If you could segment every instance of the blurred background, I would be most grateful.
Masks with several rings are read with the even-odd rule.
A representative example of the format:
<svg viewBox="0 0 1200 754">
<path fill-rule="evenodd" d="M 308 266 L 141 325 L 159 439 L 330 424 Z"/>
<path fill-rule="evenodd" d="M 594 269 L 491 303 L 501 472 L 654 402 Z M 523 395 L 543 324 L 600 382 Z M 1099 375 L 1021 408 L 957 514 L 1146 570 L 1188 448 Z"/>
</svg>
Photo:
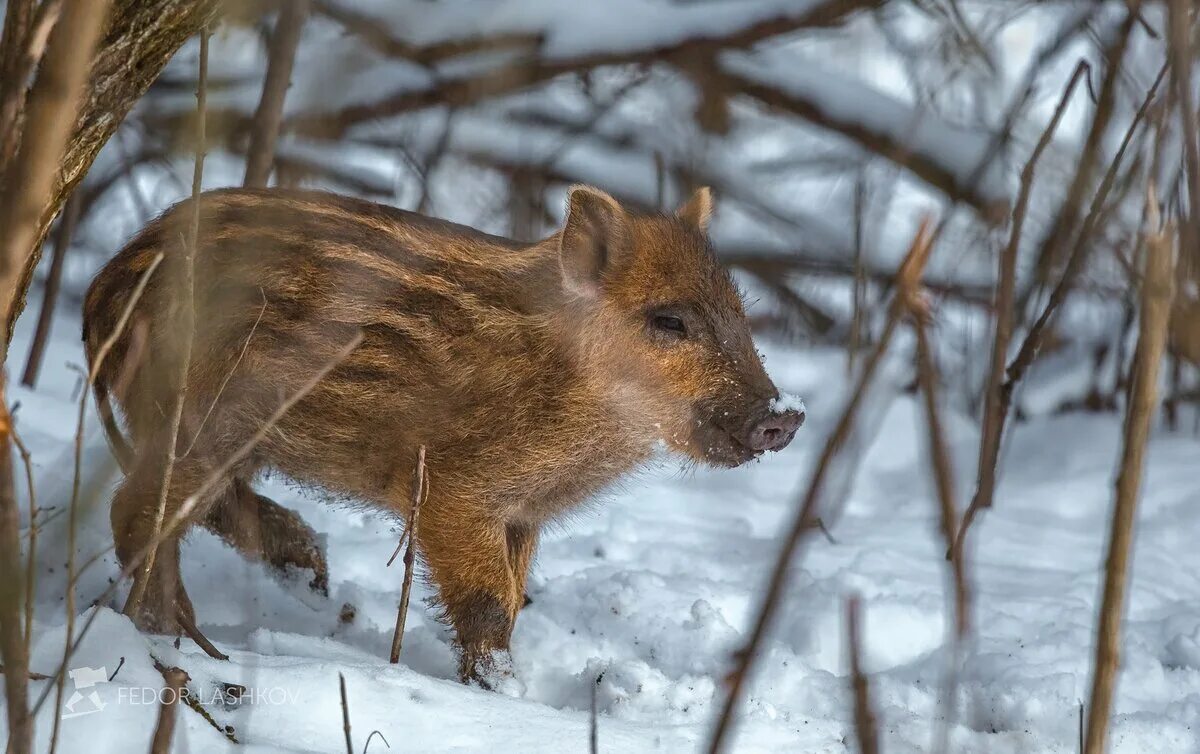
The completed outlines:
<svg viewBox="0 0 1200 754">
<path fill-rule="evenodd" d="M 1165 59 L 1165 6 L 1150 3 L 1142 10 L 1114 78 L 1107 124 L 1089 141 L 1097 97 L 1108 73 L 1104 57 L 1123 35 L 1124 3 L 1077 2 L 717 0 L 577 4 L 532 0 L 487 3 L 312 0 L 296 4 L 240 2 L 225 8 L 211 40 L 205 188 L 242 184 L 268 69 L 292 66 L 269 175 L 273 185 L 325 188 L 439 216 L 524 240 L 540 239 L 557 228 L 569 184 L 589 182 L 645 210 L 671 209 L 696 186 L 712 185 L 718 201 L 714 245 L 757 298 L 752 312 L 759 330 L 792 342 L 842 345 L 850 359 L 872 339 L 868 314 L 886 293 L 921 214 L 933 213 L 945 226 L 925 280 L 942 309 L 943 349 L 953 399 L 967 409 L 978 403 L 991 339 L 985 325 L 1020 174 L 1079 64 L 1087 66 L 1040 161 L 1021 235 L 1017 273 L 1019 322 L 1035 319 L 1069 258 L 1067 243 L 1044 244 L 1084 160 L 1088 200 L 1110 165 L 1116 172 L 1083 239 L 1088 260 L 1051 332 L 1038 374 L 1085 372 L 1050 403 L 1081 402 L 1093 386 L 1092 402 L 1110 406 L 1121 369 L 1115 347 L 1131 326 L 1127 281 L 1151 170 L 1167 207 L 1185 201 L 1183 161 L 1162 91 L 1117 165 L 1114 157 Z M 191 191 L 198 41 L 190 38 L 115 131 L 72 196 L 73 233 L 54 233 L 36 285 L 61 274 L 62 306 L 75 308 L 93 272 L 147 221 Z M 1167 154 L 1155 160 L 1155 145 L 1165 139 Z M 1069 244 L 1081 229 L 1066 228 Z"/>
</svg>

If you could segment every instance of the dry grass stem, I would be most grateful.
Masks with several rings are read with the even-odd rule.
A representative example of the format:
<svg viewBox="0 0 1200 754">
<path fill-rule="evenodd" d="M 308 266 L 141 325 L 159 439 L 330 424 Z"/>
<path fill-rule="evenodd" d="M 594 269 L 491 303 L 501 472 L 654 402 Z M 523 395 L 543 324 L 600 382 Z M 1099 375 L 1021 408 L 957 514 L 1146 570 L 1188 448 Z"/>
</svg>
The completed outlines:
<svg viewBox="0 0 1200 754">
<path fill-rule="evenodd" d="M 923 398 L 927 421 L 929 451 L 939 507 L 939 527 L 943 542 L 948 552 L 953 548 L 957 529 L 957 510 L 952 459 L 946 438 L 938 398 L 940 380 L 934 355 L 928 332 L 927 311 L 921 310 L 912 313 L 917 343 L 917 360 L 918 382 Z M 948 561 L 949 580 L 953 586 L 952 596 L 954 629 L 950 661 L 943 690 L 944 710 L 934 751 L 947 752 L 949 744 L 949 731 L 955 717 L 958 688 L 958 664 L 969 633 L 971 596 L 965 558 L 956 556 Z"/>
<path fill-rule="evenodd" d="M 1174 238 L 1171 232 L 1157 228 L 1157 212 L 1152 209 L 1147 251 L 1146 269 L 1141 292 L 1141 315 L 1124 426 L 1122 454 L 1115 486 L 1115 500 L 1106 563 L 1102 603 L 1098 615 L 1098 632 L 1084 753 L 1101 754 L 1106 750 L 1107 730 L 1119 663 L 1120 633 L 1133 539 L 1133 527 L 1140 489 L 1148 438 L 1157 403 L 1158 380 L 1174 293 Z M 1158 202 L 1151 187 L 1148 202 L 1153 209 Z"/>
<path fill-rule="evenodd" d="M 162 675 L 166 683 L 166 687 L 171 692 L 169 697 L 165 697 L 161 700 L 158 720 L 154 731 L 150 748 L 150 754 L 169 754 L 176 725 L 176 710 L 186 687 L 186 683 L 189 679 L 188 674 L 177 666 L 163 669 Z"/>
<path fill-rule="evenodd" d="M 847 599 L 846 609 L 847 643 L 854 703 L 855 730 L 860 754 L 877 754 L 880 750 L 878 725 L 871 698 L 869 681 L 861 666 L 862 643 L 861 628 L 861 600 L 857 595 Z"/>
<path fill-rule="evenodd" d="M 12 442 L 16 447 L 21 458 L 24 470 L 28 498 L 29 522 L 29 532 L 25 568 L 24 619 L 24 636 L 27 656 L 31 648 L 34 610 L 34 601 L 36 581 L 36 557 L 39 529 L 36 518 L 38 510 L 31 454 L 19 435 L 14 420 L 10 427 L 10 435 Z"/>
<path fill-rule="evenodd" d="M 343 729 L 347 754 L 354 754 L 351 733 L 350 713 L 348 707 L 348 699 L 344 676 L 340 671 L 338 675 L 339 681 L 339 688 L 343 720 Z"/>
<path fill-rule="evenodd" d="M 410 513 L 401 542 L 407 542 L 403 560 L 405 566 L 401 595 L 389 658 L 392 664 L 399 663 L 415 565 L 416 538 L 419 522 L 420 507 L 428 494 L 428 479 L 426 467 L 426 449 L 423 444 L 419 449 L 413 480 Z M 393 562 L 395 554 L 390 558 L 387 565 Z"/>
</svg>

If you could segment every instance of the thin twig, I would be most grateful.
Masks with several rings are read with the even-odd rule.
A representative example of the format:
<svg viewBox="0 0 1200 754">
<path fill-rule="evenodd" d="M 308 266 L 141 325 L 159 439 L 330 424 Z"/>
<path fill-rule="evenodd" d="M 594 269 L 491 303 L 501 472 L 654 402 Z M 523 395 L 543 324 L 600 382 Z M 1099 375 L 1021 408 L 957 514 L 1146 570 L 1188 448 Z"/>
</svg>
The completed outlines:
<svg viewBox="0 0 1200 754">
<path fill-rule="evenodd" d="M 917 341 L 918 382 L 924 399 L 929 437 L 929 447 L 939 506 L 940 533 L 948 550 L 953 546 L 957 529 L 957 506 L 954 490 L 954 474 L 938 400 L 939 376 L 927 328 L 928 312 L 917 308 L 920 297 L 915 295 L 908 298 L 915 304 L 911 314 Z M 949 731 L 955 717 L 958 686 L 958 663 L 970 629 L 970 597 L 965 558 L 956 557 L 947 562 L 953 590 L 954 635 L 943 693 L 945 711 L 939 726 L 938 739 L 933 751 L 945 753 L 949 746 Z"/>
<path fill-rule="evenodd" d="M 375 736 L 378 736 L 383 742 L 386 748 L 390 749 L 390 744 L 382 733 L 382 732 L 376 729 L 372 731 L 364 745 L 363 754 L 367 754 L 371 743 Z"/>
<path fill-rule="evenodd" d="M 596 678 L 593 684 L 591 684 L 590 704 L 589 727 L 589 750 L 590 754 L 599 754 L 598 713 L 598 696 L 600 685 L 604 676 L 604 672 L 601 672 Z"/>
<path fill-rule="evenodd" d="M 347 693 L 344 675 L 339 672 L 339 686 L 343 719 L 343 729 L 345 738 L 346 754 L 354 754 L 354 752 L 351 735 L 351 727 Z"/>
<path fill-rule="evenodd" d="M 1087 192 L 1092 186 L 1094 172 L 1104 151 L 1103 144 L 1115 109 L 1117 86 L 1133 29 L 1140 0 L 1130 0 L 1126 15 L 1112 42 L 1105 51 L 1105 75 L 1096 100 L 1095 112 L 1080 154 L 1078 165 L 1058 212 L 1054 217 L 1039 250 L 1037 261 L 1037 280 L 1046 280 L 1049 272 L 1059 261 L 1064 248 L 1077 229 Z"/>
<path fill-rule="evenodd" d="M 51 676 L 31 671 L 26 673 L 26 675 L 29 680 L 38 681 L 49 680 Z M 5 670 L 4 666 L 0 664 L 0 674 L 4 674 Z"/>
<path fill-rule="evenodd" d="M 34 597 L 36 582 L 36 554 L 39 529 L 36 519 L 38 511 L 31 454 L 19 434 L 14 420 L 10 428 L 10 437 L 17 448 L 23 464 L 29 501 L 28 505 L 30 524 L 26 558 L 25 574 L 24 635 L 27 656 L 31 650 L 32 640 L 32 628 L 34 612 Z"/>
<path fill-rule="evenodd" d="M 861 667 L 861 629 L 860 625 L 861 599 L 856 595 L 847 600 L 846 609 L 847 643 L 854 703 L 854 712 L 856 736 L 861 754 L 879 754 L 879 734 L 870 694 L 870 684 Z"/>
<path fill-rule="evenodd" d="M 328 373 L 342 363 L 362 342 L 364 336 L 360 331 L 295 392 L 282 403 L 253 435 L 206 477 L 198 488 L 185 499 L 160 533 L 158 543 L 170 538 L 187 519 L 199 503 L 219 484 L 227 478 L 231 470 L 249 455 L 292 407 L 310 393 Z M 144 551 L 149 552 L 149 545 Z"/>
<path fill-rule="evenodd" d="M 191 692 L 186 686 L 186 681 L 191 678 L 185 678 L 185 684 L 177 699 L 195 712 L 211 726 L 232 743 L 236 744 L 240 743 L 237 738 L 233 727 L 229 725 L 223 726 L 219 724 L 202 704 L 199 697 Z M 157 658 L 151 655 L 154 667 L 165 676 L 169 668 Z"/>
<path fill-rule="evenodd" d="M 392 664 L 397 664 L 400 657 L 415 565 L 416 538 L 418 529 L 421 504 L 428 495 L 428 481 L 426 465 L 426 447 L 421 445 L 418 451 L 417 460 L 412 483 L 411 506 L 405 531 L 406 535 L 401 541 L 408 541 L 403 560 L 405 568 L 400 599 L 389 659 Z M 388 566 L 394 561 L 395 553 L 388 562 Z"/>
<path fill-rule="evenodd" d="M 66 253 L 70 247 L 79 215 L 80 203 L 78 192 L 73 192 L 66 202 L 62 211 L 54 243 L 54 249 L 44 285 L 42 300 L 34 336 L 31 343 L 22 379 L 22 384 L 31 388 L 35 386 L 53 323 L 54 313 L 62 278 Z"/>
<path fill-rule="evenodd" d="M 252 339 L 261 321 L 268 303 L 263 289 L 259 287 L 263 302 L 257 317 L 245 340 L 237 358 L 226 374 L 218 390 L 198 425 L 187 448 L 181 456 L 185 458 L 190 454 L 197 440 L 224 392 L 229 382 L 245 357 Z"/>
<path fill-rule="evenodd" d="M 188 391 L 188 374 L 191 364 L 194 335 L 194 267 L 199 237 L 200 213 L 200 199 L 205 161 L 207 86 L 210 30 L 206 27 L 201 29 L 198 68 L 196 146 L 191 193 L 190 220 L 180 267 L 180 295 L 178 334 L 180 342 L 177 369 L 174 401 L 165 439 L 165 458 L 153 523 L 151 539 L 155 539 L 162 528 L 178 452 L 177 443 Z M 156 549 L 150 551 L 134 581 L 123 610 L 124 615 L 133 616 L 136 612 L 151 577 L 157 553 Z"/>
<path fill-rule="evenodd" d="M 798 512 L 777 556 L 748 643 L 735 657 L 736 666 L 728 677 L 729 690 L 718 717 L 708 749 L 711 754 L 723 751 L 735 711 L 740 702 L 746 683 L 787 584 L 793 559 L 806 533 L 816 530 L 812 524 L 824 489 L 826 475 L 835 457 L 845 444 L 852 431 L 860 407 L 886 351 L 897 324 L 906 309 L 898 294 L 889 307 L 889 316 L 875 348 L 866 359 L 856 384 L 852 387 L 846 407 L 817 460 L 806 491 L 800 503 Z M 897 275 L 904 283 L 899 290 L 915 290 L 930 253 L 933 238 L 930 233 L 930 220 L 922 222 Z"/>
<path fill-rule="evenodd" d="M 1133 537 L 1133 527 L 1141 484 L 1146 446 L 1157 400 L 1158 380 L 1174 291 L 1174 254 L 1172 233 L 1157 228 L 1157 211 L 1151 210 L 1151 236 L 1148 240 L 1146 270 L 1142 286 L 1140 325 L 1124 426 L 1122 455 L 1115 487 L 1115 500 L 1106 562 L 1103 598 L 1098 617 L 1098 631 L 1085 748 L 1085 754 L 1102 754 L 1105 750 L 1108 723 L 1119 663 L 1120 633 Z M 1153 207 L 1156 202 L 1152 185 L 1147 202 Z"/>
<path fill-rule="evenodd" d="M 1195 61 L 1192 46 L 1195 15 L 1188 7 L 1195 4 L 1179 0 L 1171 0 L 1167 5 L 1168 52 L 1171 63 L 1177 109 L 1180 119 L 1181 137 L 1183 141 L 1188 192 L 1190 199 L 1188 216 L 1180 219 L 1180 241 L 1183 248 L 1195 251 L 1200 243 L 1200 212 L 1196 206 L 1200 198 L 1200 132 L 1193 97 L 1192 69 Z"/>
</svg>

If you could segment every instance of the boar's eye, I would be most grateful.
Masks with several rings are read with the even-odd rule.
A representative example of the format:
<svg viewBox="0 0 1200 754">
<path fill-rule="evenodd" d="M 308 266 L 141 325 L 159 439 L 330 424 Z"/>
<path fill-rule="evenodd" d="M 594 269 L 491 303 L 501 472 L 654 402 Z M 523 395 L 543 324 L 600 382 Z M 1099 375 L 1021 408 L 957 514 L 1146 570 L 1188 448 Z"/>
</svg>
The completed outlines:
<svg viewBox="0 0 1200 754">
<path fill-rule="evenodd" d="M 687 337 L 687 329 L 682 319 L 676 315 L 665 313 L 654 313 L 651 318 L 651 323 L 655 331 L 664 335 L 678 339 L 683 339 Z"/>
</svg>

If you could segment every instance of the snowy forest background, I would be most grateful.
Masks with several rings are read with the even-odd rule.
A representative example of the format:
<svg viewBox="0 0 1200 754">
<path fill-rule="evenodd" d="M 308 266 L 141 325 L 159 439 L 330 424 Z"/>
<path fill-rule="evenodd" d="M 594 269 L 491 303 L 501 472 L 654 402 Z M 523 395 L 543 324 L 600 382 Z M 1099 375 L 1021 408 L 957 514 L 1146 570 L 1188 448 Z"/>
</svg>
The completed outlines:
<svg viewBox="0 0 1200 754">
<path fill-rule="evenodd" d="M 9 751 L 344 751 L 353 737 L 354 751 L 1056 751 L 1187 752 L 1200 750 L 1200 483 L 1194 472 L 1200 453 L 1200 302 L 1195 4 L 1182 1 L 863 0 L 7 0 L 0 61 L 0 278 L 9 318 L 4 444 L 21 443 L 0 480 L 0 638 Z M 532 241 L 555 231 L 571 184 L 589 183 L 642 210 L 670 210 L 700 185 L 715 191 L 714 247 L 756 301 L 750 312 L 773 379 L 807 400 L 809 422 L 788 451 L 738 472 L 650 470 L 563 525 L 543 544 L 513 645 L 517 684 L 496 694 L 456 684 L 448 632 L 422 603 L 430 590 L 415 586 L 400 666 L 386 662 L 402 573 L 385 567 L 403 523 L 311 504 L 313 496 L 270 478 L 272 497 L 299 509 L 327 541 L 332 574 L 328 600 L 280 585 L 203 533 L 189 539 L 183 562 L 202 628 L 232 659 L 213 661 L 191 641 L 141 636 L 119 612 L 123 590 L 104 507 L 116 473 L 91 407 L 76 431 L 82 385 L 79 310 L 89 279 L 144 223 L 189 194 L 201 132 L 205 189 L 254 182 L 331 189 Z M 128 688 L 162 687 L 176 666 L 201 698 L 234 683 L 265 696 L 186 708 L 129 701 Z M 64 719 L 58 706 L 75 691 L 68 668 L 122 670 L 101 686 L 97 714 Z M 202 32 L 209 36 L 202 131 L 196 115 Z M 772 620 L 763 640 L 744 651 L 764 607 Z M 762 597 L 778 562 L 779 598 Z"/>
</svg>

